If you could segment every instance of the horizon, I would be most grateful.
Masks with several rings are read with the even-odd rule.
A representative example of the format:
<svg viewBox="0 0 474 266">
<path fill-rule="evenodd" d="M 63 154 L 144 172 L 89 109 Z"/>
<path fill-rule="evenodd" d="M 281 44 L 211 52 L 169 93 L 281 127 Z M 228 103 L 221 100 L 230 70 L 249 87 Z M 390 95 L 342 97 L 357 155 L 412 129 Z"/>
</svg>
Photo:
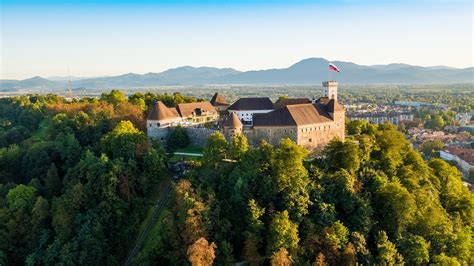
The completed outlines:
<svg viewBox="0 0 474 266">
<path fill-rule="evenodd" d="M 155 3 L 145 0 L 133 2 L 128 0 L 115 1 L 95 0 L 80 1 L 74 0 L 63 3 L 55 0 L 43 1 L 18 1 L 4 0 L 1 4 L 1 62 L 0 79 L 25 79 L 37 76 L 44 77 L 67 77 L 69 68 L 72 77 L 93 77 L 114 76 L 130 73 L 156 73 L 183 66 L 230 68 L 243 71 L 277 68 L 286 68 L 304 59 L 318 57 L 328 58 L 332 61 L 345 61 L 367 66 L 399 63 L 421 66 L 442 66 L 464 68 L 473 67 L 472 38 L 472 2 L 460 0 L 449 4 L 444 1 L 330 1 L 305 1 L 298 3 L 281 0 L 249 2 L 244 0 L 227 2 L 221 1 L 159 1 Z"/>
<path fill-rule="evenodd" d="M 326 60 L 329 62 L 338 62 L 353 63 L 361 66 L 370 67 L 382 66 L 395 65 L 408 65 L 412 67 L 422 67 L 427 68 L 444 67 L 454 69 L 462 69 L 473 68 L 473 66 L 468 67 L 464 68 L 460 68 L 442 65 L 435 65 L 425 66 L 413 65 L 405 63 L 395 62 L 395 63 L 367 65 L 357 64 L 357 62 L 352 62 L 340 60 L 328 60 L 323 57 L 311 57 L 309 58 L 305 58 L 298 61 L 285 67 L 279 68 L 257 69 L 241 70 L 229 67 L 225 67 L 205 66 L 206 65 L 201 66 L 185 65 L 164 69 L 161 71 L 151 71 L 138 73 L 136 72 L 132 72 L 120 73 L 109 75 L 88 76 L 68 75 L 63 76 L 59 75 L 43 76 L 37 75 L 31 76 L 21 79 L 0 79 L 1 80 L 26 80 L 36 78 L 42 78 L 47 79 L 53 81 L 58 80 L 62 80 L 72 78 L 71 81 L 83 79 L 103 78 L 120 76 L 124 75 L 133 74 L 141 75 L 150 74 L 159 74 L 166 71 L 170 70 L 183 68 L 187 67 L 196 68 L 205 68 L 228 69 L 232 69 L 241 72 L 257 71 L 261 71 L 273 69 L 286 69 L 292 66 L 305 60 L 312 59 L 321 59 Z"/>
</svg>

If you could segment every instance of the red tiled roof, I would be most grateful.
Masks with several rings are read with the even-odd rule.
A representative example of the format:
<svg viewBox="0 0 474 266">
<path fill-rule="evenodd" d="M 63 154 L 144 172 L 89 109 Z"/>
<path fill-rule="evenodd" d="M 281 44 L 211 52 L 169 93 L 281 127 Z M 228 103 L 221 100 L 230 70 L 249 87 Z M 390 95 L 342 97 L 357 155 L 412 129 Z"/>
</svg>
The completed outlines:
<svg viewBox="0 0 474 266">
<path fill-rule="evenodd" d="M 263 114 L 254 114 L 253 121 L 253 125 L 257 127 L 260 126 L 298 126 L 330 122 L 334 121 L 326 114 L 322 113 L 312 104 L 297 104 L 295 105 L 289 105 L 271 112 Z"/>
<path fill-rule="evenodd" d="M 228 106 L 229 104 L 221 94 L 215 93 L 210 102 L 213 106 Z"/>
<path fill-rule="evenodd" d="M 311 100 L 307 98 L 289 98 L 285 99 L 278 99 L 275 103 L 275 107 L 280 108 L 281 108 L 288 105 L 300 104 L 304 104 L 311 103 Z"/>
<path fill-rule="evenodd" d="M 217 112 L 210 102 L 195 102 L 193 103 L 186 103 L 178 104 L 176 108 L 181 116 L 183 117 L 187 117 L 191 115 L 193 115 L 191 114 L 197 110 L 195 109 L 201 109 L 202 111 L 206 111 L 211 113 L 215 113 Z"/>
<path fill-rule="evenodd" d="M 236 112 L 231 112 L 229 116 L 228 116 L 224 122 L 224 127 L 229 127 L 236 128 L 241 127 L 243 126 L 241 121 L 240 121 L 238 117 L 235 113 Z"/>
<path fill-rule="evenodd" d="M 168 119 L 179 118 L 179 114 L 177 113 L 176 109 L 167 107 L 160 101 L 159 101 L 154 104 L 147 117 L 148 120 L 164 120 Z"/>
<path fill-rule="evenodd" d="M 469 148 L 465 148 L 453 146 L 449 147 L 445 147 L 447 148 L 443 149 L 451 154 L 458 156 L 458 157 L 467 162 L 471 165 L 474 165 L 474 149 Z"/>
</svg>

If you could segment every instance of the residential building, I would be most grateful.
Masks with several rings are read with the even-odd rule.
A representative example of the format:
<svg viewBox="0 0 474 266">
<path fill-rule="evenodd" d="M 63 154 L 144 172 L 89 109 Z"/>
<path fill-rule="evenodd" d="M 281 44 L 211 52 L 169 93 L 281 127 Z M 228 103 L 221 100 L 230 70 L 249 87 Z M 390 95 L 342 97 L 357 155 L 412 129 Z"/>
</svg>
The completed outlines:
<svg viewBox="0 0 474 266">
<path fill-rule="evenodd" d="M 463 172 L 467 174 L 467 172 L 468 174 L 470 169 L 474 167 L 474 149 L 452 146 L 451 147 L 447 147 L 440 151 L 440 158 L 447 161 L 455 161 L 461 170 Z"/>
</svg>

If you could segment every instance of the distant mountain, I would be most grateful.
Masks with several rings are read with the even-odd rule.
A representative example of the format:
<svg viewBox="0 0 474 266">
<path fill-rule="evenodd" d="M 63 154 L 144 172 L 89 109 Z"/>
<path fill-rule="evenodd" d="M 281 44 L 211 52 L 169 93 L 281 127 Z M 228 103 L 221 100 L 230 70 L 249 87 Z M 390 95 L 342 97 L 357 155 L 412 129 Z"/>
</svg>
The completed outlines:
<svg viewBox="0 0 474 266">
<path fill-rule="evenodd" d="M 140 87 L 166 85 L 189 85 L 208 84 L 213 82 L 217 78 L 240 73 L 239 71 L 229 68 L 224 68 L 222 69 L 210 67 L 198 67 L 185 66 L 181 67 L 170 69 L 160 73 L 149 73 L 142 75 L 131 73 L 123 75 L 111 77 L 84 79 L 74 82 L 74 87 L 95 88 L 119 88 Z"/>
<path fill-rule="evenodd" d="M 0 91 L 14 91 L 22 89 L 39 90 L 52 90 L 60 88 L 64 86 L 59 82 L 53 81 L 38 76 L 23 80 L 0 80 Z"/>
<path fill-rule="evenodd" d="M 72 77 L 64 76 L 53 76 L 49 77 L 46 77 L 46 79 L 53 81 L 58 81 L 67 83 L 69 81 L 67 80 L 75 81 L 85 79 L 89 79 L 92 77 L 82 77 L 70 76 Z M 99 76 L 101 77 L 97 77 L 95 78 L 106 77 L 104 76 Z"/>
<path fill-rule="evenodd" d="M 474 83 L 474 68 L 457 69 L 453 69 L 446 67 L 442 68 L 438 67 L 434 68 L 414 66 L 405 64 L 397 64 L 369 66 L 358 65 L 350 62 L 336 61 L 332 61 L 341 71 L 341 73 L 331 73 L 331 77 L 341 83 L 348 84 L 419 84 L 470 83 Z M 256 71 L 249 71 L 230 76 L 221 77 L 216 83 L 251 84 L 319 84 L 323 81 L 328 79 L 329 74 L 327 68 L 329 62 L 325 59 L 319 58 L 309 58 L 301 61 L 285 69 L 275 69 Z"/>
<path fill-rule="evenodd" d="M 250 85 L 254 84 L 279 85 L 318 85 L 329 78 L 328 65 L 329 61 L 322 58 L 309 58 L 301 61 L 287 68 L 279 69 L 258 70 L 241 72 L 231 68 L 198 67 L 186 66 L 170 69 L 160 73 L 149 73 L 141 75 L 132 73 L 116 76 L 88 78 L 78 78 L 72 81 L 73 88 L 89 88 L 96 89 L 150 87 L 158 86 L 222 84 L 237 84 Z M 330 61 L 340 67 L 341 73 L 331 72 L 332 78 L 344 84 L 437 84 L 460 83 L 474 83 L 474 67 L 460 69 L 443 66 L 423 67 L 404 64 L 395 64 L 366 66 L 344 61 Z M 53 80 L 37 77 L 24 80 L 0 80 L 0 90 L 39 89 L 60 89 L 67 87 L 67 81 L 60 77 Z"/>
</svg>

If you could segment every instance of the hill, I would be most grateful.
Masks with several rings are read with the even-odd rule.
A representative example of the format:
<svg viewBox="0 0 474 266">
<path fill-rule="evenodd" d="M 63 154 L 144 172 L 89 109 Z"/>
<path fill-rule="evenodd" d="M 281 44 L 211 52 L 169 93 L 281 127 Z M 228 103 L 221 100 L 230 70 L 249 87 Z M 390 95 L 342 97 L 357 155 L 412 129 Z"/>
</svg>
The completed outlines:
<svg viewBox="0 0 474 266">
<path fill-rule="evenodd" d="M 329 61 L 323 58 L 309 58 L 292 65 L 287 68 L 279 69 L 257 70 L 241 72 L 231 68 L 198 67 L 186 66 L 171 69 L 158 73 L 137 74 L 132 73 L 116 76 L 88 78 L 77 78 L 72 83 L 73 88 L 89 88 L 94 89 L 150 87 L 157 86 L 202 85 L 210 84 L 283 85 L 318 85 L 323 81 L 328 79 L 329 74 L 327 68 Z M 474 67 L 460 69 L 443 66 L 423 67 L 404 64 L 394 64 L 366 66 L 344 61 L 332 61 L 341 69 L 341 73 L 331 73 L 333 78 L 345 84 L 433 84 L 474 83 Z M 51 80 L 39 77 L 36 77 L 24 80 L 0 80 L 0 90 L 5 91 L 24 89 L 36 90 L 65 88 L 67 82 L 63 80 Z"/>
</svg>

